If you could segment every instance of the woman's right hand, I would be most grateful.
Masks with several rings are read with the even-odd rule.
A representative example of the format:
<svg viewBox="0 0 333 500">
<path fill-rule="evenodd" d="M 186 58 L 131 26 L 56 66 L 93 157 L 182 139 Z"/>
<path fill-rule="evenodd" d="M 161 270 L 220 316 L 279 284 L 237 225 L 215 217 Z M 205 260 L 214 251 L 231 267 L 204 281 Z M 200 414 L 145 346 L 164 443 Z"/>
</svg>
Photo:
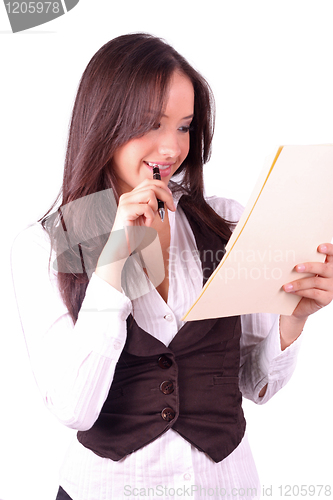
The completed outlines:
<svg viewBox="0 0 333 500">
<path fill-rule="evenodd" d="M 175 211 L 175 208 L 171 192 L 164 182 L 160 180 L 150 179 L 146 179 L 131 191 L 124 194 L 120 197 L 114 225 L 112 230 L 116 230 L 131 226 L 142 226 L 151 227 L 158 213 L 158 199 L 162 200 L 170 210 Z"/>
<path fill-rule="evenodd" d="M 128 257 L 140 244 L 145 234 L 145 229 L 152 226 L 158 214 L 158 199 L 162 200 L 168 209 L 175 211 L 175 206 L 173 200 L 171 191 L 161 180 L 147 179 L 141 183 L 131 191 L 120 196 L 118 207 L 113 227 L 110 234 L 107 242 L 100 255 L 95 272 L 100 277 L 119 290 L 121 290 L 121 271 Z"/>
</svg>

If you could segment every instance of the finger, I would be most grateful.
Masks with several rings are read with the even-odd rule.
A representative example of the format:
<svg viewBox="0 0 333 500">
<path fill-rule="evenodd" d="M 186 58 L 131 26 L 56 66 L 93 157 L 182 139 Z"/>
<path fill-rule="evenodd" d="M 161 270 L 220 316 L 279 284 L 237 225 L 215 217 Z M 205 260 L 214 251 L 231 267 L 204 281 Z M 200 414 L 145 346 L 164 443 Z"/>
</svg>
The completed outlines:
<svg viewBox="0 0 333 500">
<path fill-rule="evenodd" d="M 144 180 L 134 188 L 136 190 L 141 188 L 142 187 L 152 185 L 160 186 L 164 189 L 172 194 L 171 190 L 169 188 L 165 182 L 161 180 L 150 178 L 151 179 L 146 179 Z"/>
<path fill-rule="evenodd" d="M 148 189 L 153 189 L 157 198 L 165 202 L 171 210 L 175 210 L 176 208 L 174 204 L 172 192 L 164 182 L 160 180 L 152 179 L 147 179 L 133 189 L 133 191 L 143 193 Z"/>
<path fill-rule="evenodd" d="M 154 220 L 157 213 L 157 203 L 156 206 L 156 210 L 147 204 L 141 203 L 127 203 L 123 202 L 123 204 L 119 205 L 116 217 L 113 228 L 114 230 L 123 228 L 124 226 L 143 225 L 150 226 Z"/>
<path fill-rule="evenodd" d="M 315 288 L 311 288 L 313 289 L 300 290 L 294 293 L 296 295 L 303 298 L 309 299 L 321 307 L 323 307 L 327 305 L 332 301 L 333 297 L 333 292 L 330 292 L 322 290 Z"/>
<path fill-rule="evenodd" d="M 119 206 L 128 206 L 138 204 L 149 204 L 152 209 L 157 209 L 157 200 L 155 190 L 151 187 L 147 187 L 143 190 L 137 190 L 139 191 L 134 190 L 129 193 L 122 195 L 119 201 Z"/>
<path fill-rule="evenodd" d="M 167 190 L 158 186 L 152 185 L 147 186 L 141 186 L 138 190 L 137 188 L 131 192 L 126 194 L 126 203 L 134 203 L 136 202 L 141 203 L 145 203 L 149 204 L 153 208 L 157 207 L 157 200 L 159 199 L 164 202 L 171 211 L 175 211 L 176 209 L 171 193 Z"/>
<path fill-rule="evenodd" d="M 333 265 L 329 263 L 325 262 L 324 263 L 316 262 L 312 262 L 310 263 L 306 263 L 297 265 L 294 269 L 296 272 L 303 273 L 309 273 L 314 275 L 318 275 L 322 277 L 331 278 L 333 277 Z"/>
<path fill-rule="evenodd" d="M 303 278 L 283 285 L 283 288 L 286 292 L 298 294 L 298 292 L 302 292 L 306 290 L 311 290 L 315 289 L 333 293 L 333 281 L 319 276 L 312 276 L 314 277 Z"/>
<path fill-rule="evenodd" d="M 142 217 L 146 226 L 150 226 L 153 222 L 157 213 L 157 202 L 156 205 L 156 209 L 154 209 L 147 203 L 138 203 L 134 204 L 127 205 L 127 210 L 124 215 L 124 221 L 130 225 L 138 219 Z"/>
<path fill-rule="evenodd" d="M 173 196 L 172 192 L 164 182 L 159 180 L 153 179 L 147 179 L 133 190 L 143 192 L 147 189 L 153 189 L 158 193 L 165 198 L 171 200 L 173 203 Z"/>
<path fill-rule="evenodd" d="M 146 188 L 154 187 L 155 186 L 160 188 L 164 190 L 172 196 L 172 192 L 171 191 L 168 187 L 163 181 L 155 179 L 146 179 L 143 181 L 134 188 L 133 191 L 138 191 L 143 190 Z"/>
<path fill-rule="evenodd" d="M 319 245 L 318 250 L 319 254 L 320 253 L 326 254 L 326 262 L 331 263 L 333 264 L 333 244 L 330 243 L 327 243 Z"/>
</svg>

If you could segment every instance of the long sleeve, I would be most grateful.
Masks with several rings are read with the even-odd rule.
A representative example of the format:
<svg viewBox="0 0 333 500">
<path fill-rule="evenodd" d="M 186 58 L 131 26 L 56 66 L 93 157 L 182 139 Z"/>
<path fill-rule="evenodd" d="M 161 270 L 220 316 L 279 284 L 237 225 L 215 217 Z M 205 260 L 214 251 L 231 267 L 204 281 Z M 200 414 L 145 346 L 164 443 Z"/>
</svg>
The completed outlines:
<svg viewBox="0 0 333 500">
<path fill-rule="evenodd" d="M 279 316 L 268 314 L 253 314 L 241 316 L 242 326 L 241 349 L 240 374 L 240 388 L 244 397 L 253 401 L 258 404 L 262 404 L 266 402 L 288 382 L 291 377 L 296 365 L 297 355 L 299 351 L 301 343 L 301 336 L 283 351 L 281 349 L 279 327 Z M 267 383 L 267 389 L 263 397 L 259 396 L 260 391 Z"/>
<path fill-rule="evenodd" d="M 23 231 L 16 239 L 12 249 L 12 269 L 15 292 L 23 330 L 33 372 L 38 386 L 47 407 L 62 423 L 74 429 L 85 430 L 90 428 L 98 417 L 111 385 L 116 364 L 126 341 L 126 319 L 131 310 L 131 302 L 127 297 L 113 288 L 94 274 L 91 279 L 75 326 L 59 293 L 56 282 L 56 274 L 52 269 L 52 261 L 49 269 L 50 245 L 47 234 L 38 223 Z"/>
</svg>

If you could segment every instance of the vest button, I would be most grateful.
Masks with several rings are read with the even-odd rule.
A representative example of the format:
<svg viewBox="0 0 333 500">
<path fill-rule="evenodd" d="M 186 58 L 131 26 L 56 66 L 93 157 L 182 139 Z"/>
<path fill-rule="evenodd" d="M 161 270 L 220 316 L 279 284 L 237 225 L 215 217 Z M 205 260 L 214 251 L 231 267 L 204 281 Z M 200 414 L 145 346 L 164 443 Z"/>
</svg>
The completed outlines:
<svg viewBox="0 0 333 500">
<path fill-rule="evenodd" d="M 166 421 L 169 422 L 174 419 L 175 415 L 175 411 L 171 408 L 169 407 L 167 407 L 163 409 L 161 413 L 162 418 Z"/>
<path fill-rule="evenodd" d="M 158 359 L 158 364 L 160 368 L 165 369 L 167 369 L 171 367 L 172 366 L 172 362 L 167 356 L 163 355 Z"/>
<path fill-rule="evenodd" d="M 160 384 L 160 389 L 162 393 L 166 395 L 170 394 L 174 391 L 174 387 L 172 382 L 170 381 L 165 381 Z"/>
</svg>

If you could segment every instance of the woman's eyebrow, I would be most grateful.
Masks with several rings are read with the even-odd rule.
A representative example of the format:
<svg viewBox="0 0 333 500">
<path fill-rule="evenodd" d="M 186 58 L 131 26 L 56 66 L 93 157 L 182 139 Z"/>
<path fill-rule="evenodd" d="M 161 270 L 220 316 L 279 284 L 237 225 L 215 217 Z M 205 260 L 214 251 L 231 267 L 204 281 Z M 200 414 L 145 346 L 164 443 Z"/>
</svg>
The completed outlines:
<svg viewBox="0 0 333 500">
<path fill-rule="evenodd" d="M 181 118 L 182 120 L 191 119 L 194 117 L 194 114 L 191 114 L 191 115 Z M 161 117 L 165 117 L 168 118 L 168 116 L 164 114 L 161 114 Z"/>
</svg>

